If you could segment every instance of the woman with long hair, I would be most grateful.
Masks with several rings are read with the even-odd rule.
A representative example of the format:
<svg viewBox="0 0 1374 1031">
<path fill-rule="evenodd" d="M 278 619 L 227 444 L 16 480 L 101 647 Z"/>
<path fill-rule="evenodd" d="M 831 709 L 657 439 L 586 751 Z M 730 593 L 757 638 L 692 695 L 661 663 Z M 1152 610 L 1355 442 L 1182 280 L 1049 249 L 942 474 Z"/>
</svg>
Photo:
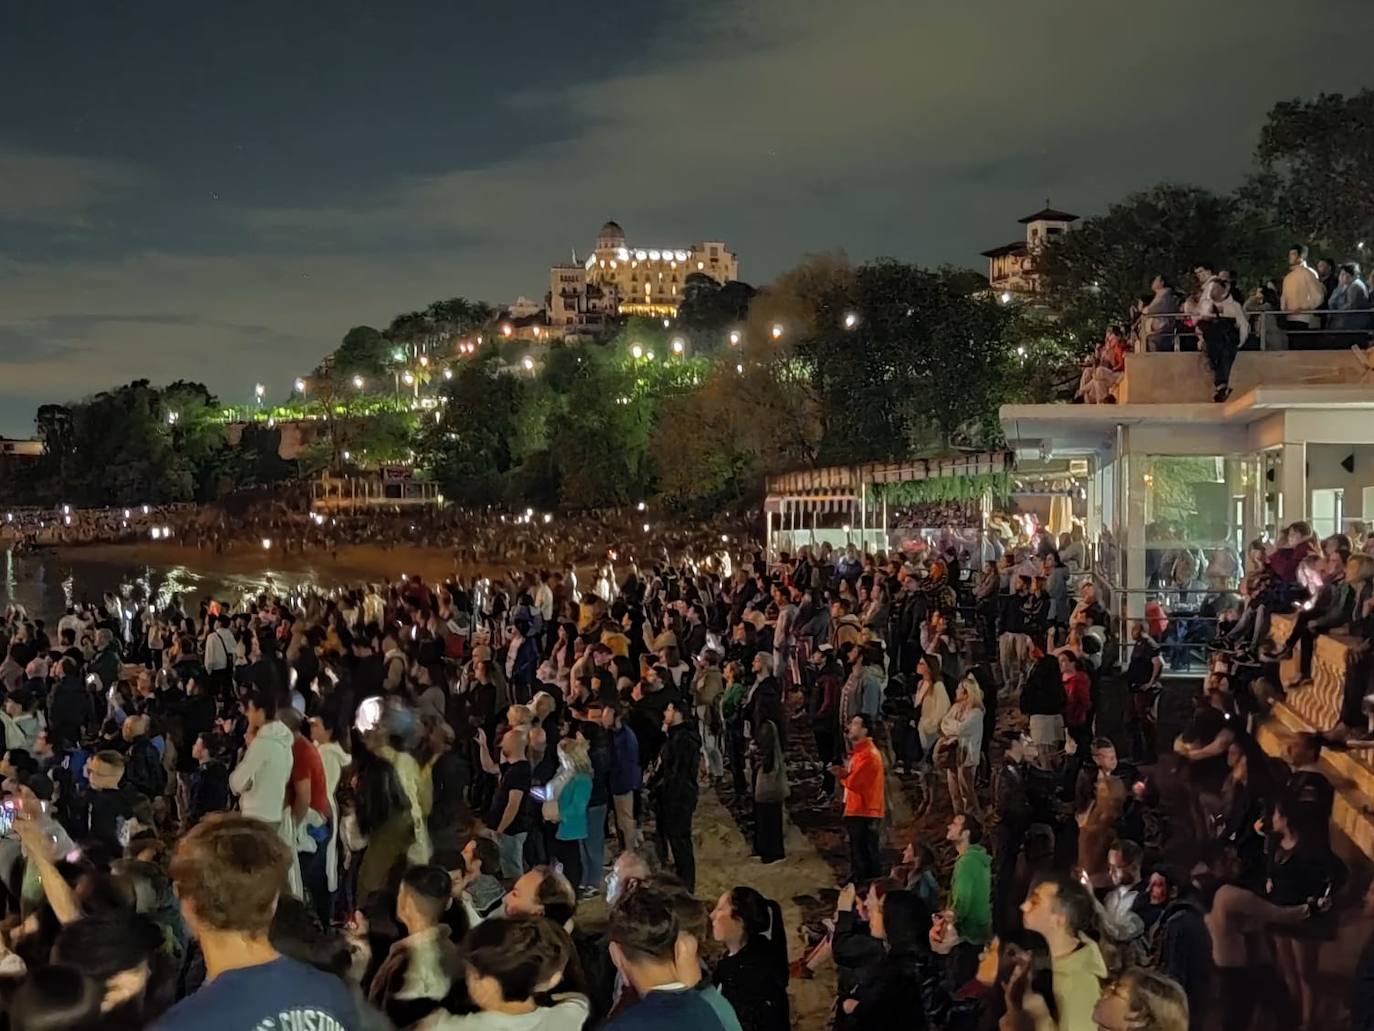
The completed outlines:
<svg viewBox="0 0 1374 1031">
<path fill-rule="evenodd" d="M 790 1026 L 790 1011 L 787 993 L 788 975 L 788 954 L 781 908 L 777 902 L 765 898 L 753 888 L 740 886 L 724 893 L 711 914 L 712 938 L 724 945 L 726 953 L 716 966 L 715 982 L 738 1016 L 743 1031 L 786 1031 Z"/>
<path fill-rule="evenodd" d="M 548 795 L 543 804 L 544 819 L 557 824 L 551 846 L 554 857 L 562 867 L 569 882 L 576 887 L 583 882 L 582 843 L 587 837 L 587 816 L 592 787 L 592 767 L 587 740 L 575 738 L 564 738 L 557 746 L 559 769 L 547 786 Z"/>
<path fill-rule="evenodd" d="M 841 1003 L 836 1027 L 843 1029 L 898 1028 L 922 1031 L 929 1025 L 921 989 L 928 976 L 927 961 L 930 952 L 931 912 L 914 893 L 904 890 L 887 891 L 879 905 L 869 905 L 870 935 L 883 943 L 883 955 Z"/>
<path fill-rule="evenodd" d="M 975 777 L 981 760 L 984 717 L 984 701 L 982 689 L 970 674 L 961 680 L 956 690 L 955 701 L 940 722 L 940 741 L 937 747 L 937 754 L 949 757 L 941 762 L 945 767 L 950 797 L 956 812 L 977 814 L 981 811 L 975 785 Z"/>
</svg>

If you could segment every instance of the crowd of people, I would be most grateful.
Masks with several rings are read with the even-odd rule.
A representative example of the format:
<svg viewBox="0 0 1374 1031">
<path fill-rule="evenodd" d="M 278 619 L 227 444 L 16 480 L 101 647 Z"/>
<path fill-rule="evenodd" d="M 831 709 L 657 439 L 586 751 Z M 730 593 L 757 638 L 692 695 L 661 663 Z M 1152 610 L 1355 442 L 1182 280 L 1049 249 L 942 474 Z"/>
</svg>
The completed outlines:
<svg viewBox="0 0 1374 1031">
<path fill-rule="evenodd" d="M 5 908 L 0 994 L 11 1028 L 679 1028 L 778 1031 L 792 1026 L 790 982 L 834 967 L 836 1028 L 1164 1030 L 1253 1027 L 1264 1004 L 1294 1027 L 1318 1027 L 1317 950 L 1332 934 L 1349 889 L 1327 838 L 1333 791 L 1318 765 L 1321 740 L 1301 737 L 1282 769 L 1260 752 L 1249 729 L 1263 715 L 1244 655 L 1224 656 L 1172 749 L 1134 734 L 1144 710 L 1113 724 L 1110 699 L 1158 686 L 1159 649 L 1146 622 L 1132 625 L 1130 663 L 1116 668 L 1112 625 L 1088 573 L 1080 536 L 995 539 L 997 558 L 972 571 L 967 550 L 937 541 L 911 555 L 806 548 L 771 563 L 758 553 L 639 568 L 577 588 L 567 574 L 533 570 L 496 581 L 398 582 L 161 606 L 74 605 L 53 624 L 11 610 L 3 626 L 0 880 Z M 788 927 L 768 884 L 788 852 L 787 811 L 805 803 L 842 825 L 848 846 L 832 917 Z M 757 875 L 715 898 L 698 900 L 695 831 L 703 791 L 728 799 L 754 849 Z M 1262 622 L 1301 596 L 1257 584 L 1231 632 L 1262 644 Z M 1335 611 L 1368 622 L 1369 565 L 1353 558 L 1348 591 L 1326 582 Z M 1299 526 L 1264 563 L 1269 575 L 1311 566 Z M 1358 1027 L 1374 1027 L 1370 954 L 1351 1011 Z M 1293 646 L 1336 626 L 1324 605 L 1306 620 Z"/>
<path fill-rule="evenodd" d="M 1230 270 L 1200 261 L 1194 270 L 1196 282 L 1190 289 L 1180 289 L 1161 273 L 1151 278 L 1150 291 L 1131 306 L 1129 326 L 1112 325 L 1084 367 L 1075 399 L 1087 403 L 1115 403 L 1127 352 L 1202 351 L 1213 376 L 1215 401 L 1224 401 L 1230 394 L 1230 374 L 1237 352 L 1248 347 L 1270 350 L 1368 348 L 1374 332 L 1374 308 L 1359 262 L 1317 259 L 1315 267 L 1308 264 L 1308 247 L 1296 242 L 1287 253 L 1288 270 L 1281 279 L 1266 279 L 1246 296 Z"/>
</svg>

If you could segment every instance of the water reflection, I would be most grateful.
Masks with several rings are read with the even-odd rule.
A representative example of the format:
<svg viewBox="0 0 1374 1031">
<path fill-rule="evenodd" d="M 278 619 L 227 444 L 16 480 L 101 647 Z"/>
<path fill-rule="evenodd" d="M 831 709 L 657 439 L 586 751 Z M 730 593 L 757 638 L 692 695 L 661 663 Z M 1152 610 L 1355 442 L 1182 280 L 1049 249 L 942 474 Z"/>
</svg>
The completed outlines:
<svg viewBox="0 0 1374 1031">
<path fill-rule="evenodd" d="M 293 572 L 266 570 L 243 574 L 196 569 L 183 564 L 153 565 L 130 562 L 88 561 L 77 557 L 59 557 L 50 553 L 16 554 L 7 548 L 3 553 L 4 567 L 3 587 L 0 591 L 0 608 L 13 602 L 22 605 L 32 617 L 55 621 L 70 605 L 88 601 L 98 605 L 106 591 L 118 595 L 126 609 L 151 599 L 156 607 L 165 608 L 177 594 L 188 609 L 193 609 L 203 598 L 212 597 L 233 602 L 266 590 L 294 590 L 322 579 L 318 570 L 310 569 Z M 343 573 L 326 576 L 330 585 L 348 578 Z"/>
</svg>

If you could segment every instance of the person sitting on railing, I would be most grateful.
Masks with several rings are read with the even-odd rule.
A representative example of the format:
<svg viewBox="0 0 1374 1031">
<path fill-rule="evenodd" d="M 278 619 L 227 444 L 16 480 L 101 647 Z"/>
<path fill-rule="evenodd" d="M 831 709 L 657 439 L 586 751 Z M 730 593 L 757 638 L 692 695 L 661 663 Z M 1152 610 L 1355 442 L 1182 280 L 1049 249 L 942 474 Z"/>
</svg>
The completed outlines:
<svg viewBox="0 0 1374 1031">
<path fill-rule="evenodd" d="M 1285 276 L 1282 288 L 1281 307 L 1284 314 L 1280 321 L 1281 326 L 1288 331 L 1309 331 L 1315 326 L 1316 317 L 1313 312 L 1321 308 L 1325 301 L 1325 290 L 1317 274 L 1306 262 L 1308 248 L 1300 243 L 1293 243 L 1288 252 L 1289 271 Z"/>
<path fill-rule="evenodd" d="M 1339 281 L 1328 302 L 1329 308 L 1336 312 L 1328 317 L 1328 327 L 1331 331 L 1346 334 L 1359 334 L 1359 338 L 1353 338 L 1348 342 L 1363 346 L 1370 331 L 1374 329 L 1374 311 L 1371 311 L 1369 289 L 1360 277 L 1361 271 L 1359 264 L 1351 262 L 1340 265 Z"/>
<path fill-rule="evenodd" d="M 1214 401 L 1221 402 L 1230 396 L 1229 377 L 1237 353 L 1244 344 L 1250 333 L 1249 321 L 1242 306 L 1232 297 L 1229 281 L 1215 277 L 1205 288 L 1197 309 L 1196 317 L 1208 364 L 1212 370 L 1214 382 Z"/>
<path fill-rule="evenodd" d="M 1113 325 L 1108 328 L 1103 342 L 1084 365 L 1075 401 L 1091 404 L 1115 403 L 1116 388 L 1123 374 L 1126 346 L 1123 332 L 1120 326 Z"/>
</svg>

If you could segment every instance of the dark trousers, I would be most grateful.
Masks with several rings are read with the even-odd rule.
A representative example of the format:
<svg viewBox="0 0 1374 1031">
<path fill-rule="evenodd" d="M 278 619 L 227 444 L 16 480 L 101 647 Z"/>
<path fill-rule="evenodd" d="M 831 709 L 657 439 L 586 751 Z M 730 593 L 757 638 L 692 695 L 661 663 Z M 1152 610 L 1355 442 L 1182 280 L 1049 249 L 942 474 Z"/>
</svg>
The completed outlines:
<svg viewBox="0 0 1374 1031">
<path fill-rule="evenodd" d="M 995 930 L 1004 935 L 1020 927 L 1019 912 L 1019 899 L 1015 898 L 1017 860 L 1021 850 L 1027 828 L 1024 822 L 1003 820 L 998 826 L 995 841 L 994 863 L 996 874 L 993 897 L 993 915 Z"/>
<path fill-rule="evenodd" d="M 822 793 L 829 795 L 834 794 L 835 780 L 828 767 L 837 761 L 837 728 L 835 724 L 835 717 L 833 713 L 820 715 L 813 723 L 812 727 L 817 749 L 818 760 L 823 764 L 824 770 L 822 777 Z"/>
<path fill-rule="evenodd" d="M 736 719 L 726 723 L 726 733 L 728 741 L 730 770 L 734 794 L 737 800 L 747 797 L 748 787 L 744 731 L 742 722 Z"/>
<path fill-rule="evenodd" d="M 762 862 L 768 863 L 784 858 L 783 802 L 765 803 L 756 801 L 754 805 L 754 839 L 755 849 Z"/>
<path fill-rule="evenodd" d="M 883 876 L 880 842 L 879 819 L 875 818 L 844 816 L 843 821 L 849 840 L 851 871 L 851 880 L 856 883 L 868 882 Z"/>
<path fill-rule="evenodd" d="M 315 853 L 297 853 L 303 886 L 305 890 L 308 906 L 320 921 L 322 927 L 326 928 L 330 927 L 332 918 L 332 898 L 328 889 L 327 866 L 327 849 L 325 844 L 318 844 Z"/>
<path fill-rule="evenodd" d="M 1214 386 L 1219 389 L 1227 385 L 1239 346 L 1239 332 L 1234 323 L 1220 319 L 1211 319 L 1203 322 L 1202 327 L 1204 349 L 1207 361 L 1213 373 Z"/>
<path fill-rule="evenodd" d="M 674 871 L 690 892 L 695 891 L 695 863 L 692 836 L 692 821 L 695 803 L 689 806 L 683 805 L 659 806 L 656 816 L 658 833 L 665 856 L 670 853 Z"/>
<path fill-rule="evenodd" d="M 578 840 L 561 840 L 555 838 L 552 844 L 553 857 L 562 867 L 564 875 L 575 890 L 582 885 L 582 843 Z"/>
</svg>

